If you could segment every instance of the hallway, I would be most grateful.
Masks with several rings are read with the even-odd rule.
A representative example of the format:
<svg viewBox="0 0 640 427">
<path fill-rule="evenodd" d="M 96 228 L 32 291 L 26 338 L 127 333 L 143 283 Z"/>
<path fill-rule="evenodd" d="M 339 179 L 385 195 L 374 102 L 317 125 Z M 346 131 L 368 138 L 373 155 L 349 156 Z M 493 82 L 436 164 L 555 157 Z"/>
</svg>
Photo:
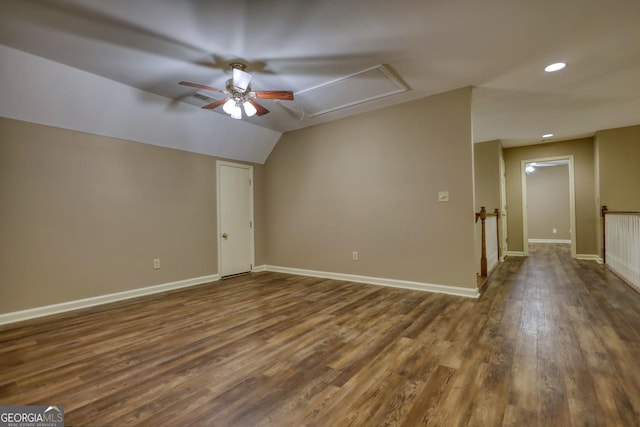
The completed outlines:
<svg viewBox="0 0 640 427">
<path fill-rule="evenodd" d="M 520 419 L 512 425 L 530 425 L 533 414 L 537 414 L 539 425 L 558 425 L 629 426 L 640 425 L 640 296 L 605 267 L 589 261 L 578 261 L 570 258 L 570 244 L 529 244 L 530 255 L 526 258 L 510 258 L 495 271 L 483 299 L 495 300 L 486 327 L 505 337 L 514 346 L 506 417 L 511 413 Z M 504 297 L 504 304 L 496 302 Z"/>
</svg>

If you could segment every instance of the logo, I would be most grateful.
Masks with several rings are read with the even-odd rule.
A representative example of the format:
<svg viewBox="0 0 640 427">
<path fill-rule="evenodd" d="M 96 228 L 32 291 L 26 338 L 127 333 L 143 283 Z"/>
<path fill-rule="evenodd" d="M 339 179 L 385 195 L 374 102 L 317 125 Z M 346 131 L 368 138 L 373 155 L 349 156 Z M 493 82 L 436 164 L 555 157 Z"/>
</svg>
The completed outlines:
<svg viewBox="0 0 640 427">
<path fill-rule="evenodd" d="M 64 427 L 64 406 L 0 406 L 0 427 Z"/>
</svg>

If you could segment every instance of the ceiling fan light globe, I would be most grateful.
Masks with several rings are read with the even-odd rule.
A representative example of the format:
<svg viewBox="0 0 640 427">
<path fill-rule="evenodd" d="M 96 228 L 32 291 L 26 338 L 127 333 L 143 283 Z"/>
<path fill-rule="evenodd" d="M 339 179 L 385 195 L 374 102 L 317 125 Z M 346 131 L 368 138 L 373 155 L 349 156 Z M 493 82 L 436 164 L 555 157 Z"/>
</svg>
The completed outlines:
<svg viewBox="0 0 640 427">
<path fill-rule="evenodd" d="M 236 107 L 236 104 L 234 99 L 230 99 L 226 101 L 223 106 L 223 110 L 228 114 L 232 115 L 233 114 Z"/>
<path fill-rule="evenodd" d="M 241 119 L 242 117 L 242 113 L 241 104 L 239 100 L 235 102 L 234 103 L 233 108 L 231 113 L 230 114 L 233 119 Z"/>
<path fill-rule="evenodd" d="M 257 110 L 250 102 L 246 101 L 244 103 L 244 109 L 247 116 L 250 117 L 254 116 L 257 112 Z"/>
</svg>

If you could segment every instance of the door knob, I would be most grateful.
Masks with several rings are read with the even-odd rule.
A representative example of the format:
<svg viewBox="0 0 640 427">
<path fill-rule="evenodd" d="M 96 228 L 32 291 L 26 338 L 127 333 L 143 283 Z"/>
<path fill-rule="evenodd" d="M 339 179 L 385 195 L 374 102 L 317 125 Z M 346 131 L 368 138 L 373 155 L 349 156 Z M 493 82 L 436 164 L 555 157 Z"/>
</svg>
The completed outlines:
<svg viewBox="0 0 640 427">
<path fill-rule="evenodd" d="M 222 237 L 225 239 L 229 238 L 228 237 L 228 234 L 227 233 L 223 233 Z"/>
</svg>

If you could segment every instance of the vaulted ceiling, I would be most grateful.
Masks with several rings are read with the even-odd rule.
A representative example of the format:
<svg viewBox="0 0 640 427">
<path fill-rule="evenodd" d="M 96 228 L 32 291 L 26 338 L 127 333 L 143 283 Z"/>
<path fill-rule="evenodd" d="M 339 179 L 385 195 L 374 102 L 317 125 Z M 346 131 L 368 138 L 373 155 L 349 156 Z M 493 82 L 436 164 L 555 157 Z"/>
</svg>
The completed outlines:
<svg viewBox="0 0 640 427">
<path fill-rule="evenodd" d="M 556 140 L 587 136 L 598 130 L 640 123 L 640 3 L 636 0 L 548 0 L 526 1 L 500 0 L 393 0 L 314 0 L 236 0 L 232 1 L 172 0 L 3 0 L 0 4 L 0 44 L 58 62 L 165 98 L 165 110 L 190 108 L 196 111 L 207 102 L 194 96 L 196 90 L 176 84 L 183 80 L 224 88 L 230 62 L 240 60 L 247 63 L 254 89 L 287 89 L 297 93 L 299 100 L 290 102 L 262 101 L 271 114 L 242 120 L 276 134 L 466 86 L 474 86 L 472 111 L 474 142 L 501 139 L 506 147 L 540 142 L 544 133 L 553 133 Z M 383 64 L 395 80 L 409 89 L 366 101 L 377 85 L 365 76 L 340 86 L 341 102 L 352 106 L 315 116 L 304 101 L 304 92 Z M 205 112 L 216 119 L 216 130 L 232 132 L 239 124 L 218 110 Z M 543 67 L 557 61 L 567 62 L 565 70 L 546 74 Z"/>
</svg>

